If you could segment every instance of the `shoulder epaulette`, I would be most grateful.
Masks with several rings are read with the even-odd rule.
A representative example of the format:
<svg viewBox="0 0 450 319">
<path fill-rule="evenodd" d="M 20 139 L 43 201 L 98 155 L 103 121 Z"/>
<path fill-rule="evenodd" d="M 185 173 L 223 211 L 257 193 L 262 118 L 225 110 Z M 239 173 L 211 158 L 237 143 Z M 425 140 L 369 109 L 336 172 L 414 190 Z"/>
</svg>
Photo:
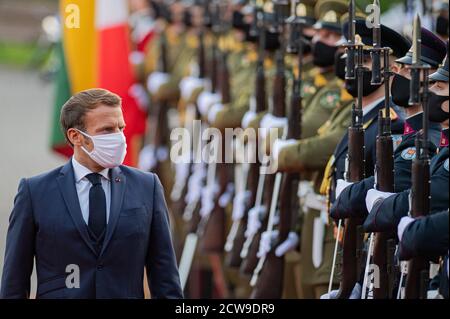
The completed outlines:
<svg viewBox="0 0 450 319">
<path fill-rule="evenodd" d="M 198 48 L 199 44 L 199 41 L 197 36 L 192 34 L 188 34 L 186 37 L 186 43 L 188 47 L 194 49 Z"/>
<path fill-rule="evenodd" d="M 396 121 L 399 117 L 398 115 L 392 107 L 390 109 L 390 115 L 391 121 Z M 386 112 L 384 108 L 383 107 L 382 113 L 384 117 L 386 116 Z"/>
<path fill-rule="evenodd" d="M 314 85 L 317 87 L 321 87 L 325 86 L 328 81 L 327 80 L 322 74 L 319 73 L 315 75 L 314 80 Z"/>
</svg>

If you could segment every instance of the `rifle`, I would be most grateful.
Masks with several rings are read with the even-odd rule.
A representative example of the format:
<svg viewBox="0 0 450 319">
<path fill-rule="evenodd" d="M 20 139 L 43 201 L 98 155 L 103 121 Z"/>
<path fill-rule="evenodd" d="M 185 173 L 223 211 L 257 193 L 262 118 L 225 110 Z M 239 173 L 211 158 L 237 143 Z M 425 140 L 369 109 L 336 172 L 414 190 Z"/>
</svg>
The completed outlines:
<svg viewBox="0 0 450 319">
<path fill-rule="evenodd" d="M 429 65 L 421 63 L 421 49 L 420 45 L 421 33 L 421 23 L 420 18 L 417 14 L 414 21 L 413 36 L 413 59 L 411 67 L 410 105 L 417 105 L 422 104 L 423 110 L 423 134 L 417 134 L 415 142 L 417 153 L 417 157 L 413 160 L 412 169 L 411 206 L 410 215 L 415 218 L 428 215 L 430 210 L 430 157 L 428 149 L 428 107 L 427 103 L 428 97 L 428 83 Z M 408 272 L 406 280 L 405 295 L 406 299 L 427 299 L 428 270 L 429 264 L 425 258 L 421 257 L 417 257 L 410 260 L 408 264 Z M 423 84 L 421 93 L 421 83 L 420 78 L 421 72 L 423 75 Z"/>
<path fill-rule="evenodd" d="M 180 172 L 181 178 L 178 177 L 179 172 L 178 168 L 175 173 L 175 182 L 171 194 L 171 199 L 173 202 L 174 211 L 179 213 L 184 216 L 186 220 L 191 220 L 193 212 L 192 204 L 189 208 L 186 215 L 183 213 L 186 207 L 185 198 L 188 192 L 188 182 L 189 176 L 193 174 L 195 164 L 191 161 L 196 156 L 201 145 L 201 132 L 196 131 L 194 120 L 200 120 L 200 113 L 197 107 L 194 105 L 187 105 L 185 111 L 185 117 L 184 126 L 190 133 L 193 137 L 194 145 L 191 146 L 190 154 L 189 163 L 181 163 L 175 165 L 183 165 L 186 167 Z M 206 8 L 205 9 L 205 14 L 203 18 L 203 25 L 198 26 L 198 36 L 199 44 L 197 50 L 197 56 L 198 74 L 194 74 L 200 79 L 205 80 L 207 75 L 206 68 L 205 29 L 209 20 Z"/>
<path fill-rule="evenodd" d="M 273 95 L 273 102 L 270 107 L 270 113 L 277 117 L 284 117 L 285 113 L 285 101 L 286 97 L 285 92 L 286 82 L 284 60 L 284 53 L 281 49 L 276 53 L 277 67 L 276 74 L 274 78 Z M 263 229 L 267 228 L 268 219 L 269 217 L 266 211 L 260 218 L 262 225 L 256 233 L 249 236 L 244 244 L 241 255 L 245 256 L 241 265 L 241 273 L 247 275 L 251 275 L 257 265 L 258 261 L 257 253 L 259 248 L 259 243 Z M 259 178 L 258 184 L 262 183 L 262 190 L 263 194 L 261 198 L 264 207 L 269 208 L 271 204 L 274 188 L 275 178 L 275 174 L 265 175 L 261 174 Z"/>
<path fill-rule="evenodd" d="M 258 185 L 258 180 L 260 164 L 255 155 L 256 160 L 251 162 L 246 179 L 246 181 L 250 195 L 245 207 L 243 210 L 244 214 L 241 218 L 234 220 L 224 249 L 228 253 L 225 261 L 227 266 L 232 268 L 240 266 L 242 261 L 241 252 L 245 242 L 245 233 L 247 221 L 247 214 L 249 209 L 255 205 L 257 201 Z M 255 108 L 253 111 L 257 113 L 262 112 L 266 109 L 266 97 L 265 86 L 266 84 L 264 62 L 265 58 L 265 28 L 261 8 L 255 6 L 254 9 L 256 22 L 254 22 L 256 30 L 254 30 L 259 38 L 258 58 L 255 81 Z M 258 145 L 256 145 L 256 155 L 258 152 Z M 244 185 L 244 190 L 248 189 Z M 252 109 L 253 104 L 249 105 Z"/>
<path fill-rule="evenodd" d="M 154 146 L 152 158 L 156 159 L 156 165 L 154 168 L 154 172 L 158 175 L 163 174 L 160 170 L 159 162 L 157 154 L 158 149 L 162 146 L 165 146 L 169 144 L 169 133 L 167 111 L 169 106 L 168 101 L 164 100 L 162 101 L 158 101 L 155 105 L 154 113 L 150 120 L 151 124 L 150 127 L 154 128 L 153 131 L 154 132 L 151 144 Z M 170 72 L 168 57 L 168 49 L 167 36 L 164 30 L 160 35 L 160 58 L 158 67 L 161 72 L 166 73 Z"/>
<path fill-rule="evenodd" d="M 227 177 L 226 173 L 222 168 L 217 175 L 217 162 L 220 158 L 210 159 L 210 163 L 208 163 L 206 188 L 212 189 L 216 184 L 216 174 L 221 182 L 221 186 L 219 191 L 210 193 L 210 201 L 214 203 L 212 209 L 206 209 L 206 213 L 199 212 L 199 200 L 197 200 L 186 207 L 184 214 L 184 218 L 191 221 L 189 233 L 186 238 L 182 256 L 180 263 L 180 278 L 183 288 L 185 287 L 198 243 L 199 238 L 202 238 L 201 249 L 210 253 L 210 260 L 217 289 L 223 298 L 227 295 L 227 291 L 222 269 L 221 268 L 220 253 L 223 248 L 224 231 L 225 223 L 225 214 L 222 208 L 218 206 L 218 196 L 224 192 L 223 182 Z M 225 54 L 222 56 L 221 73 L 221 87 L 223 103 L 229 103 L 231 97 L 230 93 L 229 76 L 226 60 L 227 56 Z M 212 47 L 211 73 L 209 72 L 211 80 L 213 93 L 217 90 L 217 49 L 215 41 Z M 218 33 L 218 28 L 213 24 L 213 32 Z M 218 4 L 217 6 L 216 16 L 220 16 Z M 219 143 L 216 139 L 212 138 L 211 143 Z M 223 147 L 221 154 L 225 154 Z M 221 146 L 226 146 L 223 142 Z M 214 19 L 213 21 L 219 21 Z"/>
<path fill-rule="evenodd" d="M 206 53 L 199 53 L 200 70 L 200 76 L 204 75 L 208 75 L 210 86 L 211 93 L 217 93 L 218 85 L 218 74 L 217 65 L 219 65 L 217 43 L 217 35 L 220 31 L 217 22 L 220 16 L 218 5 L 213 3 L 215 7 L 210 9 L 209 5 L 209 1 L 204 1 L 204 8 L 205 12 L 204 19 L 204 26 L 210 26 L 212 35 L 212 41 L 210 57 L 209 61 L 206 61 Z M 191 221 L 189 228 L 191 232 L 195 232 L 201 217 L 198 214 L 199 204 L 199 200 L 195 200 L 187 205 L 183 214 L 183 219 L 186 221 Z M 198 145 L 200 148 L 201 144 L 201 138 L 204 127 L 201 132 L 198 132 L 198 139 L 194 138 L 195 141 L 199 140 Z M 196 109 L 197 117 L 201 118 L 197 107 Z M 205 58 L 200 61 L 202 56 Z M 199 154 L 201 157 L 201 149 Z M 194 132 L 194 137 L 196 136 Z"/>
<path fill-rule="evenodd" d="M 255 270 L 252 280 L 254 287 L 251 298 L 258 299 L 277 299 L 282 297 L 285 261 L 284 256 L 276 257 L 275 249 L 271 249 L 268 253 L 259 260 L 258 266 Z M 301 21 L 294 10 L 295 14 L 287 21 L 291 26 L 291 32 L 298 35 L 298 38 L 291 37 L 289 45 L 290 53 L 298 53 L 298 74 L 296 78 L 294 77 L 293 89 L 289 111 L 287 137 L 289 139 L 301 139 L 301 111 L 302 107 L 301 88 L 303 54 L 302 39 L 302 28 Z M 297 191 L 300 178 L 300 173 L 283 173 L 281 188 L 281 193 L 278 234 L 273 247 L 275 248 L 286 240 L 292 227 L 293 213 L 298 211 L 298 202 Z M 272 200 L 272 207 L 276 207 L 276 201 Z M 268 230 L 270 231 L 273 225 L 269 222 Z M 275 210 L 271 209 L 271 216 Z M 295 7 L 295 0 L 292 5 Z M 274 189 L 274 196 L 276 191 Z"/>
<path fill-rule="evenodd" d="M 348 151 L 346 161 L 346 166 L 345 179 L 350 182 L 357 182 L 363 179 L 365 175 L 364 150 L 364 134 L 362 105 L 363 89 L 363 74 L 364 70 L 363 61 L 363 45 L 360 38 L 355 36 L 355 5 L 354 0 L 351 0 L 349 8 L 351 21 L 349 31 L 349 42 L 345 45 L 347 48 L 347 59 L 353 59 L 356 55 L 357 63 L 356 68 L 353 72 L 347 68 L 347 75 L 351 79 L 356 71 L 358 92 L 357 103 L 353 103 L 351 125 L 348 130 Z M 347 299 L 350 295 L 359 277 L 362 239 L 362 218 L 347 218 L 344 222 L 344 233 L 342 247 L 342 276 L 338 293 L 336 299 Z M 339 240 L 342 220 L 339 221 L 337 240 Z M 354 66 L 356 63 L 347 60 L 347 66 Z M 333 280 L 334 264 L 330 281 L 330 288 Z"/>
<path fill-rule="evenodd" d="M 205 230 L 202 244 L 203 251 L 207 252 L 222 253 L 224 248 L 225 240 L 225 214 L 224 207 L 220 207 L 218 200 L 219 196 L 214 200 L 215 206 L 212 212 Z M 225 105 L 231 103 L 230 80 L 230 76 L 227 64 L 228 53 L 224 52 L 221 57 L 220 73 L 221 79 L 220 83 L 221 87 L 222 103 Z M 223 194 L 226 192 L 228 177 L 229 164 L 225 163 L 225 154 L 228 149 L 223 135 L 222 146 L 222 158 L 220 159 L 218 176 L 219 186 L 219 195 Z"/>
<path fill-rule="evenodd" d="M 379 113 L 378 128 L 378 134 L 376 144 L 375 184 L 377 189 L 384 192 L 394 192 L 394 166 L 393 143 L 391 128 L 390 107 L 390 84 L 389 79 L 392 74 L 389 68 L 389 60 L 390 48 L 381 48 L 381 32 L 380 25 L 378 22 L 373 31 L 374 47 L 371 51 L 372 63 L 372 85 L 381 84 L 382 77 L 384 78 L 385 98 L 384 115 L 381 109 Z M 371 233 L 366 268 L 362 291 L 362 299 L 366 298 L 366 287 L 368 282 L 369 263 L 372 251 L 373 255 L 373 262 L 377 267 L 378 282 L 379 286 L 374 285 L 373 295 L 374 299 L 386 299 L 390 297 L 389 281 L 390 272 L 394 269 L 388 269 L 388 241 L 392 236 L 388 233 L 378 233 L 373 235 Z M 384 70 L 383 75 L 381 73 L 381 53 L 383 53 Z M 379 7 L 379 1 L 375 0 L 374 5 Z M 374 19 L 379 22 L 379 16 Z"/>
</svg>

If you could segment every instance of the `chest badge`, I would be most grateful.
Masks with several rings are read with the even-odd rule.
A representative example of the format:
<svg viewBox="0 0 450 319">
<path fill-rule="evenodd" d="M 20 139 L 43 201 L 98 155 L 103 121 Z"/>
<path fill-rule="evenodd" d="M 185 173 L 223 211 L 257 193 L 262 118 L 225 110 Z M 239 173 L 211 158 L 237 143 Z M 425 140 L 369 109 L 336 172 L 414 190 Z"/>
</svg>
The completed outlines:
<svg viewBox="0 0 450 319">
<path fill-rule="evenodd" d="M 414 147 L 410 147 L 402 151 L 401 156 L 403 159 L 408 160 L 413 160 L 416 156 L 416 148 Z"/>
</svg>

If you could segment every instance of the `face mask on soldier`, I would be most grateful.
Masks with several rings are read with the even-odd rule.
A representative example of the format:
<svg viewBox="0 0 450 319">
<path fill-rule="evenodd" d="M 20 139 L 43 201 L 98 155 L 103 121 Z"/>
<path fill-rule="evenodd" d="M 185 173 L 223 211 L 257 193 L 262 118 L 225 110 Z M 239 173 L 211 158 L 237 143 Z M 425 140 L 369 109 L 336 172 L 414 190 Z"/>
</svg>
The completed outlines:
<svg viewBox="0 0 450 319">
<path fill-rule="evenodd" d="M 393 77 L 391 88 L 392 99 L 394 104 L 401 107 L 406 108 L 410 107 L 409 103 L 410 93 L 410 80 L 396 73 Z"/>
<path fill-rule="evenodd" d="M 259 38 L 258 37 L 251 34 L 251 24 L 244 24 L 245 41 L 248 42 L 253 43 L 257 43 Z"/>
<path fill-rule="evenodd" d="M 433 92 L 429 92 L 428 101 L 429 116 L 428 117 L 430 121 L 440 123 L 444 122 L 444 121 L 449 119 L 449 113 L 444 111 L 442 108 L 442 104 L 446 101 L 449 101 L 449 96 L 444 96 L 438 95 Z"/>
<path fill-rule="evenodd" d="M 183 14 L 183 22 L 186 27 L 192 27 L 192 17 L 190 12 L 186 10 Z"/>
<path fill-rule="evenodd" d="M 372 71 L 368 70 L 364 70 L 363 75 L 363 95 L 364 97 L 370 95 L 383 85 L 383 84 L 376 85 L 372 85 L 371 83 Z M 349 80 L 345 80 L 345 87 L 349 94 L 356 98 L 358 95 L 358 91 L 357 76 L 355 79 Z"/>
<path fill-rule="evenodd" d="M 313 44 L 313 64 L 319 67 L 329 67 L 334 65 L 335 59 L 335 54 L 338 48 L 335 46 L 330 46 L 320 41 L 319 41 Z"/>
<path fill-rule="evenodd" d="M 241 12 L 237 11 L 234 11 L 233 13 L 232 20 L 232 24 L 233 28 L 240 30 L 244 30 L 245 28 L 244 16 Z"/>
<path fill-rule="evenodd" d="M 308 54 L 312 52 L 312 46 L 311 42 L 313 37 L 311 36 L 304 35 L 304 37 L 305 41 L 304 41 L 302 46 L 303 48 L 303 55 L 304 55 Z"/>
<path fill-rule="evenodd" d="M 337 51 L 335 55 L 335 64 L 334 71 L 335 69 L 335 74 L 339 79 L 344 80 L 345 80 L 346 66 L 346 60 L 343 58 L 341 57 L 346 53 Z"/>
<path fill-rule="evenodd" d="M 447 36 L 448 38 L 449 32 L 449 19 L 441 15 L 440 17 L 439 15 L 436 21 L 436 33 L 442 36 Z"/>
</svg>

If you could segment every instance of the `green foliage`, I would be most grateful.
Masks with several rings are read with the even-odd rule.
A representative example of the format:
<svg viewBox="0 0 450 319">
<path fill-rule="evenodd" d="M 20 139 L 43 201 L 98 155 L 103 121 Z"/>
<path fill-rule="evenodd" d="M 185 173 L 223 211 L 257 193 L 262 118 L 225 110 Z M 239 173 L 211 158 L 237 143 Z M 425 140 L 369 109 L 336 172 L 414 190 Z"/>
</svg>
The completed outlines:
<svg viewBox="0 0 450 319">
<path fill-rule="evenodd" d="M 403 0 L 380 0 L 380 4 L 382 13 L 388 10 L 392 7 L 400 3 L 402 3 L 405 1 Z M 356 2 L 357 6 L 364 10 L 367 5 L 372 4 L 373 4 L 373 0 L 356 0 Z"/>
<path fill-rule="evenodd" d="M 0 42 L 0 64 L 4 64 L 16 66 L 26 66 L 30 61 L 32 57 L 35 50 L 34 46 L 29 44 L 9 43 Z"/>
</svg>

